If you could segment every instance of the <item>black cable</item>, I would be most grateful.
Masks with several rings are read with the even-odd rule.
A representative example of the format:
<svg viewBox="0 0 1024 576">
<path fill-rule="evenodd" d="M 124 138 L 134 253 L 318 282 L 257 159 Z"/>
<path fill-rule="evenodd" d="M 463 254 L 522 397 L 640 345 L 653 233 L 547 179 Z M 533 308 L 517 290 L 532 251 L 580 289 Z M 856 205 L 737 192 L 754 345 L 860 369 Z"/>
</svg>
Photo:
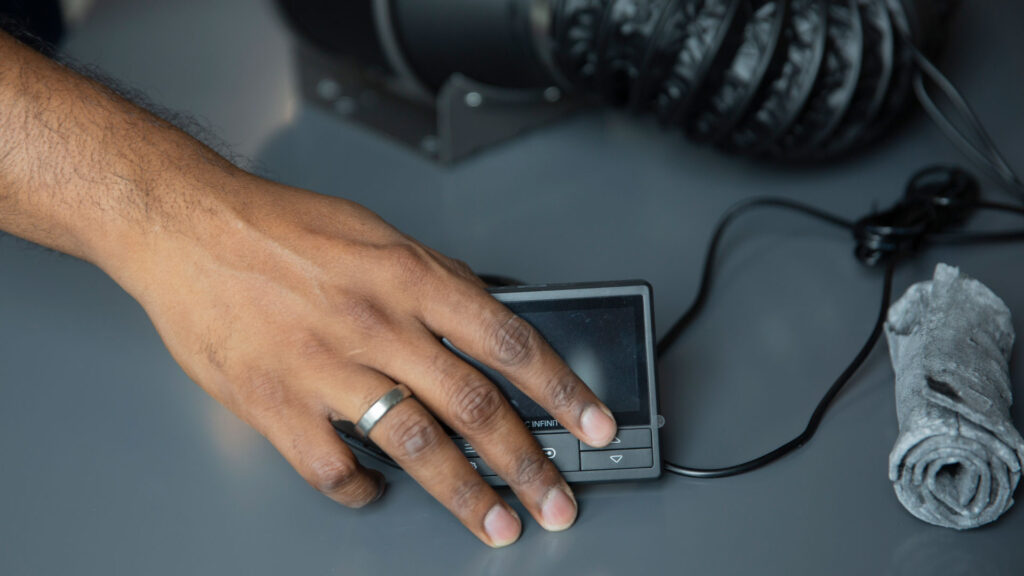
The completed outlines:
<svg viewBox="0 0 1024 576">
<path fill-rule="evenodd" d="M 770 207 L 787 209 L 851 231 L 856 242 L 855 254 L 862 263 L 870 266 L 885 265 L 885 271 L 880 309 L 870 334 L 856 355 L 819 401 L 804 430 L 792 440 L 756 458 L 739 464 L 718 468 L 696 468 L 684 466 L 663 460 L 663 469 L 667 472 L 694 478 L 720 478 L 752 471 L 776 460 L 802 446 L 813 437 L 830 405 L 864 362 L 880 338 L 890 303 L 894 270 L 899 260 L 913 255 L 929 244 L 959 245 L 1024 240 L 1024 230 L 974 231 L 956 230 L 977 210 L 991 210 L 1024 215 L 1024 207 L 979 200 L 979 184 L 971 175 L 955 167 L 937 166 L 918 171 L 908 184 L 905 197 L 887 210 L 870 214 L 853 223 L 808 205 L 786 199 L 766 197 L 744 200 L 728 210 L 716 225 L 706 255 L 700 286 L 692 304 L 657 344 L 659 358 L 667 351 L 704 308 L 710 289 L 718 247 L 728 225 L 740 215 L 755 208 Z"/>
<path fill-rule="evenodd" d="M 894 257 L 887 264 L 879 314 L 868 338 L 855 357 L 827 391 L 816 407 L 805 429 L 796 437 L 766 454 L 740 464 L 719 468 L 696 468 L 688 467 L 663 460 L 663 471 L 693 478 L 717 478 L 735 475 L 754 470 L 774 461 L 800 447 L 812 438 L 829 406 L 863 363 L 880 338 L 891 296 L 892 280 L 896 262 Z M 788 209 L 852 231 L 855 225 L 851 222 L 798 202 L 779 198 L 754 198 L 740 203 L 729 210 L 717 224 L 706 254 L 700 288 L 694 302 L 658 343 L 658 353 L 659 357 L 672 346 L 684 330 L 699 314 L 705 306 L 714 269 L 714 263 L 719 243 L 729 223 L 745 212 L 758 207 L 772 207 Z"/>
<path fill-rule="evenodd" d="M 969 245 L 998 242 L 1017 241 L 1024 240 L 1024 228 L 1014 230 L 1001 230 L 974 232 L 956 231 L 929 235 L 928 241 L 933 244 L 952 245 Z M 979 201 L 972 203 L 969 207 L 973 209 L 1004 212 L 1024 216 L 1024 207 L 994 202 Z"/>
<path fill-rule="evenodd" d="M 905 32 L 901 32 L 913 56 L 917 69 L 913 82 L 915 95 L 925 111 L 951 143 L 978 166 L 988 172 L 1009 192 L 1024 201 L 1024 184 L 1006 160 L 970 105 L 951 81 L 905 36 Z M 959 118 L 970 130 L 969 135 L 956 126 L 929 95 L 924 83 L 925 77 L 935 85 L 952 106 Z"/>
<path fill-rule="evenodd" d="M 887 264 L 886 268 L 880 309 L 876 321 L 868 338 L 855 357 L 835 381 L 817 405 L 804 430 L 796 437 L 766 454 L 745 462 L 727 467 L 706 469 L 686 467 L 663 460 L 663 471 L 693 478 L 718 478 L 736 475 L 754 470 L 774 461 L 802 446 L 813 437 L 831 403 L 860 367 L 873 349 L 881 335 L 890 302 L 892 282 L 896 262 L 894 258 Z"/>
<path fill-rule="evenodd" d="M 720 242 L 726 228 L 735 218 L 752 209 L 760 207 L 772 207 L 792 210 L 845 229 L 852 230 L 854 223 L 811 206 L 783 198 L 769 197 L 756 197 L 739 202 L 726 211 L 717 224 L 706 253 L 700 285 L 695 300 L 682 316 L 675 322 L 657 344 L 657 353 L 659 357 L 672 346 L 683 331 L 703 308 L 708 296 L 714 269 L 715 259 Z"/>
</svg>

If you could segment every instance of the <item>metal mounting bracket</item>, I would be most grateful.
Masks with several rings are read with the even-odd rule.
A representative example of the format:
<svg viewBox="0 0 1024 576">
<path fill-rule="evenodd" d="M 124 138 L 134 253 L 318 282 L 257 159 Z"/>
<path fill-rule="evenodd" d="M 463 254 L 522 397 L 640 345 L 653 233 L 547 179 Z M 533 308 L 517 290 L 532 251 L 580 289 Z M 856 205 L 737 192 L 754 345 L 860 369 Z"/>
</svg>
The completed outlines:
<svg viewBox="0 0 1024 576">
<path fill-rule="evenodd" d="M 451 164 L 482 149 L 511 139 L 529 130 L 548 124 L 581 107 L 580 101 L 566 97 L 558 87 L 533 90 L 508 89 L 482 84 L 457 74 L 447 80 L 436 95 L 424 95 L 382 70 L 369 68 L 346 59 L 327 55 L 302 43 L 297 43 L 296 48 L 301 92 L 306 99 L 346 120 L 384 134 L 443 164 Z"/>
</svg>

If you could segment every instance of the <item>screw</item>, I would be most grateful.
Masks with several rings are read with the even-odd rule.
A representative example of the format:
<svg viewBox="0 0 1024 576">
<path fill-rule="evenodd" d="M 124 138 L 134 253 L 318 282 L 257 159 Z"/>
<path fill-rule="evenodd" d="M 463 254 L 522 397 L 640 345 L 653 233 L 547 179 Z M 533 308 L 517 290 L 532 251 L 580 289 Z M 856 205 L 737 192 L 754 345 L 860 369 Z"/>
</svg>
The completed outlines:
<svg viewBox="0 0 1024 576">
<path fill-rule="evenodd" d="M 562 96 L 561 90 L 557 87 L 553 86 L 550 86 L 543 91 L 543 96 L 546 101 L 550 103 L 554 103 L 559 101 Z"/>
<path fill-rule="evenodd" d="M 465 94 L 464 99 L 466 105 L 471 108 L 477 108 L 483 104 L 483 96 L 479 92 L 473 91 Z"/>
</svg>

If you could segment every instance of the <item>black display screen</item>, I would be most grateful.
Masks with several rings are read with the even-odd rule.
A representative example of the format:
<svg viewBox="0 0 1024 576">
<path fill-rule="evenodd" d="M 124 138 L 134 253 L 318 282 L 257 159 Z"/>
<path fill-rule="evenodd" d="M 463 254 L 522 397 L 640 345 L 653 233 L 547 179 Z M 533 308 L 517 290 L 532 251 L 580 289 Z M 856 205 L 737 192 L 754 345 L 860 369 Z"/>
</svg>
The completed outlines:
<svg viewBox="0 0 1024 576">
<path fill-rule="evenodd" d="M 549 344 L 573 370 L 613 412 L 619 426 L 648 425 L 650 420 L 646 341 L 643 300 L 640 295 L 572 299 L 505 301 L 505 305 L 536 328 Z M 562 427 L 545 410 L 494 370 L 460 354 L 497 384 L 530 429 L 556 429 Z"/>
</svg>

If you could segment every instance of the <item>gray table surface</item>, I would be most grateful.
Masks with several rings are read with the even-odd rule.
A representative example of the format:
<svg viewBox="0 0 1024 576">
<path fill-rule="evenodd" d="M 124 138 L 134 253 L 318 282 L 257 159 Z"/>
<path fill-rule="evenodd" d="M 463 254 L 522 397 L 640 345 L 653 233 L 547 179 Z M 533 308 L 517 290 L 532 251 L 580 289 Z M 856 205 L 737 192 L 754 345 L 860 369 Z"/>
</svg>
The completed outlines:
<svg viewBox="0 0 1024 576">
<path fill-rule="evenodd" d="M 898 503 L 886 476 L 887 457 L 897 433 L 890 366 L 884 345 L 877 348 L 808 446 L 762 471 L 730 479 L 702 481 L 666 476 L 657 482 L 579 487 L 580 517 L 573 530 L 549 535 L 530 521 L 519 544 L 496 552 L 481 545 L 407 476 L 388 470 L 390 489 L 384 501 L 358 512 L 341 508 L 315 493 L 263 439 L 189 381 L 168 354 L 140 306 L 92 266 L 8 239 L 0 240 L 0 574 L 620 574 L 624 573 L 819 574 L 1019 574 L 1024 560 L 1024 512 L 1015 508 L 993 526 L 961 534 L 913 519 Z M 362 202 L 417 238 L 484 271 L 547 282 L 645 278 L 655 286 L 657 318 L 664 329 L 694 295 L 704 245 L 717 214 L 737 199 L 763 193 L 787 195 L 852 216 L 896 199 L 909 173 L 928 162 L 962 160 L 921 116 L 867 154 L 829 166 L 783 169 L 728 157 L 690 144 L 650 122 L 604 111 L 578 115 L 446 170 L 380 138 L 309 107 L 295 94 L 289 37 L 266 0 L 106 0 L 88 16 L 67 44 L 71 54 L 148 93 L 153 100 L 201 117 L 239 153 L 276 179 Z M 728 239 L 710 308 L 660 365 L 663 453 L 688 465 L 724 465 L 759 454 L 798 433 L 820 395 L 867 335 L 879 299 L 880 273 L 854 261 L 849 237 L 791 215 L 748 218 Z M 1007 0 L 964 5 L 945 65 L 1012 160 L 1024 159 L 1024 78 L 1017 55 L 1024 53 L 1024 4 Z M 938 260 L 958 265 L 1000 294 L 1024 323 L 1022 247 L 933 250 L 898 271 L 897 290 L 927 277 Z M 1020 370 L 1024 347 L 1016 346 L 1015 393 L 1024 398 Z M 1013 417 L 1024 423 L 1020 402 Z"/>
</svg>

